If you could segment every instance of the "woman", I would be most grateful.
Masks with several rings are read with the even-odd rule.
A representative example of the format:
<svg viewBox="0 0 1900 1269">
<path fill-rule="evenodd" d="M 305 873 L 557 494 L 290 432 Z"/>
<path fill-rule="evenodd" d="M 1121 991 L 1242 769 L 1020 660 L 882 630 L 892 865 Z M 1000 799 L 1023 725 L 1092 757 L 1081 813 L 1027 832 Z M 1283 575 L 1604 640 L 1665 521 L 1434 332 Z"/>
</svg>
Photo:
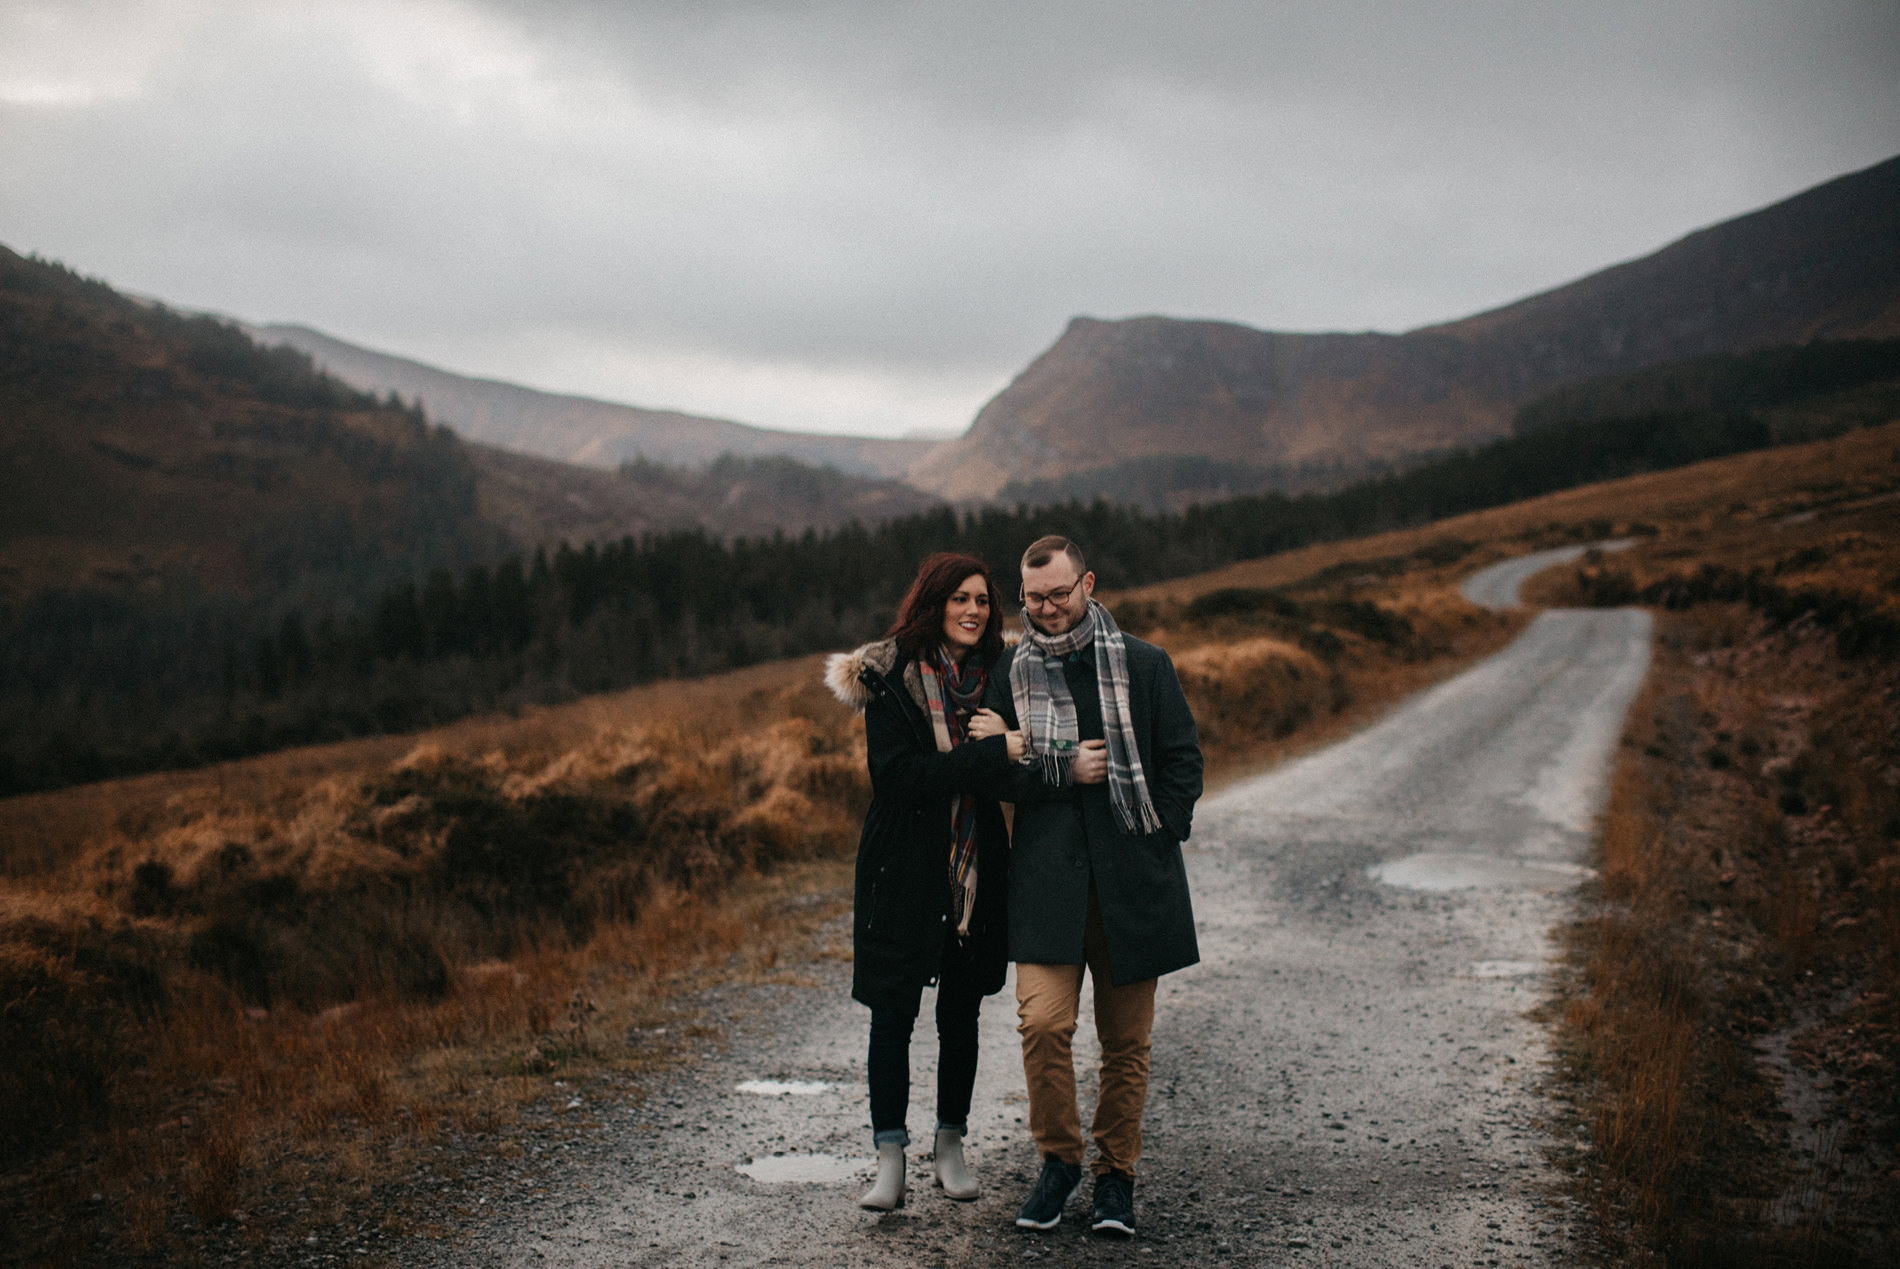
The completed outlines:
<svg viewBox="0 0 1900 1269">
<path fill-rule="evenodd" d="M 925 985 L 935 982 L 939 1051 L 935 1176 L 950 1198 L 972 1200 L 980 1193 L 961 1153 L 976 1071 L 979 1003 L 1004 984 L 1007 958 L 1007 830 L 991 790 L 1022 754 L 1022 737 L 979 703 L 1004 639 L 1000 596 L 984 563 L 968 555 L 939 552 L 924 561 L 885 640 L 830 658 L 826 680 L 840 699 L 864 712 L 873 797 L 862 833 L 856 866 L 853 997 L 872 1008 L 868 1071 L 878 1178 L 859 1204 L 877 1210 L 896 1210 L 904 1201 L 909 1042 Z"/>
</svg>

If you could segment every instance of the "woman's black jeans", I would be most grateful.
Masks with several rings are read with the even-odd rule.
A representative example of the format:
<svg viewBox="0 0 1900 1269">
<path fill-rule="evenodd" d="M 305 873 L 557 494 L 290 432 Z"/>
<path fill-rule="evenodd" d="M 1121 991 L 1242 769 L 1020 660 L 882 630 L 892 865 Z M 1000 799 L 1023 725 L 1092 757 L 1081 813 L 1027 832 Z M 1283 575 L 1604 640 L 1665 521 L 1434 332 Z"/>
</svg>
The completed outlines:
<svg viewBox="0 0 1900 1269">
<path fill-rule="evenodd" d="M 937 990 L 936 1017 L 939 1045 L 937 1113 L 938 1127 L 966 1130 L 978 1060 L 978 1017 L 983 996 L 976 983 L 967 948 L 953 935 L 946 937 Z M 867 1066 L 874 1142 L 910 1144 L 905 1121 L 910 1092 L 909 1046 L 921 999 L 921 985 L 908 1010 L 872 1009 Z"/>
</svg>

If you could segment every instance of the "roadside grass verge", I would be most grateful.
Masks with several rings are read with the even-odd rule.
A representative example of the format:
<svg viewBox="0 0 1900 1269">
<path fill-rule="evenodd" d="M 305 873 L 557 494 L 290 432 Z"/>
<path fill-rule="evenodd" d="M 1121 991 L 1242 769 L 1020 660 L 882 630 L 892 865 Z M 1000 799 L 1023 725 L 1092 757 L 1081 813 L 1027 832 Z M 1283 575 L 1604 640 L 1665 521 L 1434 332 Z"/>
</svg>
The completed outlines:
<svg viewBox="0 0 1900 1269">
<path fill-rule="evenodd" d="M 1629 719 L 1603 824 L 1600 886 L 1568 938 L 1571 981 L 1558 1006 L 1562 1065 L 1590 1148 L 1579 1165 L 1620 1262 L 1637 1265 L 1881 1265 L 1900 1252 L 1900 658 L 1877 634 L 1893 618 L 1900 573 L 1900 501 L 1879 494 L 1662 535 L 1630 552 L 1551 572 L 1530 590 L 1542 602 L 1619 603 L 1645 598 L 1660 607 L 1655 668 Z"/>
</svg>

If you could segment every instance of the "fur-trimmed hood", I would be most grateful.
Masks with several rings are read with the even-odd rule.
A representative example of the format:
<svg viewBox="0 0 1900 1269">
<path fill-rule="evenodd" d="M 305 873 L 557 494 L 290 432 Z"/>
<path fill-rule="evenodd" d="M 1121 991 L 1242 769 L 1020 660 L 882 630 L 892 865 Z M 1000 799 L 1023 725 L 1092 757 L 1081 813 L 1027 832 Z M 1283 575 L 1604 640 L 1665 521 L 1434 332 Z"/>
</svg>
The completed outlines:
<svg viewBox="0 0 1900 1269">
<path fill-rule="evenodd" d="M 824 681 L 838 699 L 858 713 L 864 712 L 871 699 L 871 689 L 862 679 L 867 671 L 882 676 L 888 675 L 898 662 L 898 653 L 894 639 L 886 639 L 866 644 L 850 652 L 832 654 L 826 659 Z M 919 708 L 928 711 L 927 699 L 915 661 L 905 665 L 904 680 L 912 698 Z M 1013 625 L 1006 625 L 1003 635 L 1005 647 L 1013 646 L 1020 640 L 1020 630 Z"/>
<path fill-rule="evenodd" d="M 824 677 L 826 684 L 840 701 L 862 714 L 871 699 L 871 689 L 861 679 L 866 671 L 881 675 L 887 674 L 896 664 L 898 657 L 895 640 L 887 639 L 863 645 L 851 652 L 833 654 L 827 658 Z"/>
</svg>

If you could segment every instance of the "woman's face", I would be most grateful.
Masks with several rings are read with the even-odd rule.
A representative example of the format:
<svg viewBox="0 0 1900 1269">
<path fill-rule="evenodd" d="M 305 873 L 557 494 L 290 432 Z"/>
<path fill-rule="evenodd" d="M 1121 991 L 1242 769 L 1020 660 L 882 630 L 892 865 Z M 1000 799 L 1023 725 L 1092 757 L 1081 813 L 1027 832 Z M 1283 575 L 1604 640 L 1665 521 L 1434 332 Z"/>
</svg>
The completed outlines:
<svg viewBox="0 0 1900 1269">
<path fill-rule="evenodd" d="M 978 644 L 990 618 L 989 585 L 982 574 L 973 574 L 962 582 L 945 603 L 943 629 L 944 647 L 958 659 Z"/>
</svg>

